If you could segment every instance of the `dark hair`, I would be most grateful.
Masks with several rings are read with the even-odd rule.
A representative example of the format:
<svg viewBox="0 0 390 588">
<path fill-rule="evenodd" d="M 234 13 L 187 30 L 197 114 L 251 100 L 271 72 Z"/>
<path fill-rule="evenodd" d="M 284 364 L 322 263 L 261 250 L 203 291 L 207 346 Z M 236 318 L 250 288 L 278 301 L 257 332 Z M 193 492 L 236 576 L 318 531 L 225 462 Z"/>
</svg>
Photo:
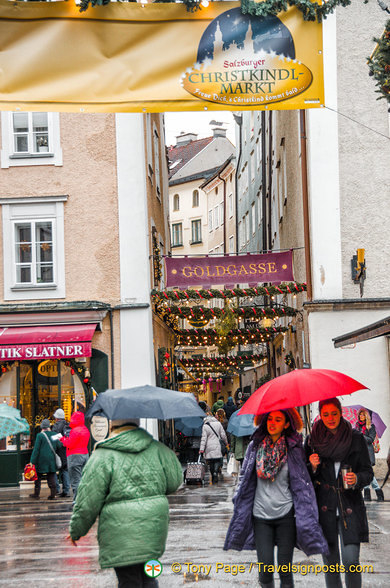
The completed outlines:
<svg viewBox="0 0 390 588">
<path fill-rule="evenodd" d="M 218 398 L 218 400 L 224 400 L 224 396 L 222 395 L 221 394 Z"/>
<path fill-rule="evenodd" d="M 198 404 L 201 409 L 206 412 L 207 406 L 206 402 L 202 401 L 201 400 Z"/>
<path fill-rule="evenodd" d="M 340 412 L 341 414 L 342 412 L 342 407 L 340 401 L 335 397 L 325 400 L 321 400 L 319 403 L 318 408 L 318 410 L 320 414 L 323 407 L 324 406 L 330 404 L 334 405 Z"/>
</svg>

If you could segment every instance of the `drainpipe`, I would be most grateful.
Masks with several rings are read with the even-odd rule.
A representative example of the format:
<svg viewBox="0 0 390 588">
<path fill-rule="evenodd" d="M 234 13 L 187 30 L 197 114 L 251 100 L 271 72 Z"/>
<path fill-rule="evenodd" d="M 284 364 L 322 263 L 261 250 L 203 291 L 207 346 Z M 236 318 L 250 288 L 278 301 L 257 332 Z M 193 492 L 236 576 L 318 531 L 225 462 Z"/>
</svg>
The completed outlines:
<svg viewBox="0 0 390 588">
<path fill-rule="evenodd" d="M 226 247 L 226 196 L 226 180 L 221 177 L 220 172 L 217 177 L 222 181 L 224 185 L 223 190 L 223 200 L 224 220 L 223 228 L 224 246 L 224 254 L 228 253 L 227 252 Z"/>
<path fill-rule="evenodd" d="M 232 113 L 236 123 L 239 127 L 239 151 L 237 161 L 235 179 L 235 222 L 236 244 L 236 256 L 239 252 L 239 245 L 238 241 L 239 237 L 238 232 L 238 196 L 239 192 L 238 187 L 238 177 L 241 163 L 242 153 L 242 113 Z"/>
<path fill-rule="evenodd" d="M 268 237 L 268 241 L 267 246 L 268 250 L 271 250 L 272 236 L 272 200 L 272 168 L 273 156 L 272 151 L 273 139 L 272 116 L 272 111 L 269 114 L 269 154 L 268 177 Z"/>
<path fill-rule="evenodd" d="M 265 143 L 266 139 L 266 115 L 265 111 L 261 111 L 261 136 L 262 146 L 261 144 L 262 152 L 262 248 L 263 252 L 267 250 L 267 234 L 266 221 L 267 217 L 266 200 L 267 193 L 266 172 L 266 147 Z"/>
<path fill-rule="evenodd" d="M 304 110 L 300 110 L 300 133 L 301 155 L 301 167 L 302 189 L 303 211 L 304 244 L 305 248 L 305 267 L 306 271 L 307 293 L 308 300 L 312 300 L 312 281 L 311 262 L 310 237 L 309 214 L 308 191 L 307 166 L 307 140 L 306 115 Z"/>
<path fill-rule="evenodd" d="M 108 311 L 109 315 L 110 329 L 110 346 L 111 368 L 111 389 L 114 389 L 114 344 L 113 323 L 113 312 L 111 308 Z"/>
</svg>

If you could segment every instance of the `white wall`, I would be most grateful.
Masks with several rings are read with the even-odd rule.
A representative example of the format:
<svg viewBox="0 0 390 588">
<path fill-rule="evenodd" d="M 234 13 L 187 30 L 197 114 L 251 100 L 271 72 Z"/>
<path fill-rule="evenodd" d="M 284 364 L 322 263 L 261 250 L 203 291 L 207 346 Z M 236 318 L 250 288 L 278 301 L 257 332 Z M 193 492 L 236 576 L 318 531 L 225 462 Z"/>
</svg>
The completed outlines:
<svg viewBox="0 0 390 588">
<path fill-rule="evenodd" d="M 331 112 L 324 109 L 307 110 L 308 149 L 308 171 L 312 269 L 313 299 L 337 299 L 342 297 L 341 240 L 340 217 L 340 191 L 338 137 L 338 124 L 337 117 Z M 337 66 L 336 43 L 336 15 L 332 14 L 323 23 L 323 36 L 325 103 L 329 107 L 337 109 Z"/>
<path fill-rule="evenodd" d="M 208 253 L 208 228 L 207 205 L 207 195 L 198 187 L 204 182 L 203 178 L 195 181 L 185 183 L 169 187 L 169 214 L 171 237 L 172 239 L 172 224 L 178 223 L 182 222 L 183 240 L 183 247 L 173 248 L 172 255 L 200 255 Z M 201 219 L 202 229 L 202 243 L 197 245 L 191 245 L 192 235 L 192 230 L 191 221 Z M 199 207 L 192 207 L 192 197 L 194 189 L 199 191 Z M 179 206 L 179 211 L 173 211 L 173 199 L 175 194 L 179 194 L 180 199 Z"/>
<path fill-rule="evenodd" d="M 120 278 L 121 300 L 122 304 L 150 304 L 150 289 L 147 204 L 143 114 L 116 114 L 118 202 L 120 253 Z M 121 387 L 125 388 L 146 384 L 155 384 L 155 375 L 153 351 L 153 337 L 151 308 L 141 308 L 123 309 L 120 313 L 121 367 Z M 146 428 L 157 438 L 157 422 L 149 420 L 140 424 Z"/>
<path fill-rule="evenodd" d="M 349 310 L 351 311 L 311 312 L 309 318 L 311 368 L 332 369 L 346 374 L 367 386 L 371 390 L 363 390 L 348 396 L 340 397 L 341 402 L 346 405 L 361 404 L 379 413 L 382 419 L 388 427 L 380 441 L 381 451 L 378 457 L 386 457 L 390 441 L 390 399 L 389 360 L 386 337 L 380 337 L 367 341 L 357 343 L 355 348 L 351 349 L 334 348 L 332 339 L 343 334 L 350 332 L 388 316 L 388 310 Z M 313 404 L 314 417 L 317 413 L 317 408 Z"/>
</svg>

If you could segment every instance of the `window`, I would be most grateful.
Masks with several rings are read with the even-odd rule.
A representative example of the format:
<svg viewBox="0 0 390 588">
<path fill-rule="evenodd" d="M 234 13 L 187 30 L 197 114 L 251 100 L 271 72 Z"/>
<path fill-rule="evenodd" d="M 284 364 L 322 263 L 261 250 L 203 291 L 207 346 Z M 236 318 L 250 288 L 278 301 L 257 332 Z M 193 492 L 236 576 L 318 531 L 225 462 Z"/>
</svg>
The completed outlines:
<svg viewBox="0 0 390 588">
<path fill-rule="evenodd" d="M 256 216 L 255 203 L 253 203 L 251 207 L 251 212 L 252 230 L 252 234 L 254 235 L 256 231 Z"/>
<path fill-rule="evenodd" d="M 180 199 L 179 194 L 175 194 L 173 198 L 173 211 L 179 211 L 180 209 Z"/>
<path fill-rule="evenodd" d="M 53 239 L 53 221 L 33 221 L 31 222 L 15 222 L 14 227 L 15 251 L 15 284 L 18 285 L 24 284 L 35 285 L 43 283 L 48 284 L 54 284 Z"/>
<path fill-rule="evenodd" d="M 250 166 L 251 182 L 253 183 L 255 180 L 256 173 L 255 166 L 255 153 L 253 150 L 250 155 Z"/>
<path fill-rule="evenodd" d="M 243 239 L 242 222 L 240 221 L 239 220 L 238 227 L 238 241 L 240 245 L 240 249 L 241 247 L 242 249 Z"/>
<path fill-rule="evenodd" d="M 176 223 L 172 225 L 172 247 L 182 246 L 182 223 Z"/>
<path fill-rule="evenodd" d="M 192 196 L 192 207 L 199 207 L 199 192 L 198 190 L 194 190 Z"/>
<path fill-rule="evenodd" d="M 260 191 L 257 195 L 257 199 L 258 217 L 258 223 L 260 227 L 262 215 L 261 200 L 261 194 Z"/>
<path fill-rule="evenodd" d="M 233 216 L 233 195 L 231 192 L 228 197 L 228 212 L 229 218 L 232 218 Z"/>
<path fill-rule="evenodd" d="M 219 222 L 218 213 L 219 207 L 217 206 L 214 207 L 213 222 L 213 227 L 216 228 L 219 226 Z"/>
<path fill-rule="evenodd" d="M 224 205 L 222 201 L 219 206 L 219 216 L 220 224 L 223 225 L 224 223 Z"/>
<path fill-rule="evenodd" d="M 1 112 L 2 137 L 1 166 L 6 169 L 11 166 L 40 165 L 62 165 L 62 154 L 59 139 L 59 113 L 35 112 Z"/>
<path fill-rule="evenodd" d="M 6 300 L 61 298 L 66 297 L 65 286 L 64 220 L 64 207 L 63 203 L 67 200 L 67 196 L 51 196 L 47 197 L 32 197 L 16 199 L 1 198 L 3 219 L 4 281 L 4 296 Z"/>
<path fill-rule="evenodd" d="M 261 163 L 262 159 L 261 146 L 261 138 L 259 135 L 259 137 L 256 144 L 257 165 L 257 168 L 259 171 Z"/>
<path fill-rule="evenodd" d="M 199 218 L 198 220 L 194 220 L 191 222 L 192 244 L 198 243 L 202 243 L 201 226 L 201 221 Z"/>
<path fill-rule="evenodd" d="M 208 215 L 208 219 L 209 231 L 212 231 L 213 229 L 213 211 L 211 210 L 209 210 Z"/>
<path fill-rule="evenodd" d="M 249 238 L 250 234 L 249 229 L 249 213 L 247 212 L 245 216 L 245 243 L 249 242 Z"/>
<path fill-rule="evenodd" d="M 229 239 L 229 253 L 234 253 L 234 236 L 230 236 Z"/>
</svg>

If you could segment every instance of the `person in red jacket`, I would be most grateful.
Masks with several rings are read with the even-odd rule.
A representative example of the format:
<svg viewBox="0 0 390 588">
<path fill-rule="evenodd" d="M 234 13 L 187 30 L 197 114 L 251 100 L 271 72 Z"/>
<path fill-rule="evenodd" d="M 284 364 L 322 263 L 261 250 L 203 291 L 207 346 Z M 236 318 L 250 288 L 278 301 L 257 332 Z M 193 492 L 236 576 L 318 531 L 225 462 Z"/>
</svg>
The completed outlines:
<svg viewBox="0 0 390 588">
<path fill-rule="evenodd" d="M 90 433 L 85 424 L 84 413 L 77 411 L 71 415 L 70 424 L 71 431 L 68 437 L 61 437 L 60 441 L 66 448 L 66 454 L 68 466 L 68 471 L 73 494 L 73 504 L 75 503 L 78 487 L 80 482 L 83 469 L 89 457 L 88 445 L 90 437 Z"/>
</svg>

